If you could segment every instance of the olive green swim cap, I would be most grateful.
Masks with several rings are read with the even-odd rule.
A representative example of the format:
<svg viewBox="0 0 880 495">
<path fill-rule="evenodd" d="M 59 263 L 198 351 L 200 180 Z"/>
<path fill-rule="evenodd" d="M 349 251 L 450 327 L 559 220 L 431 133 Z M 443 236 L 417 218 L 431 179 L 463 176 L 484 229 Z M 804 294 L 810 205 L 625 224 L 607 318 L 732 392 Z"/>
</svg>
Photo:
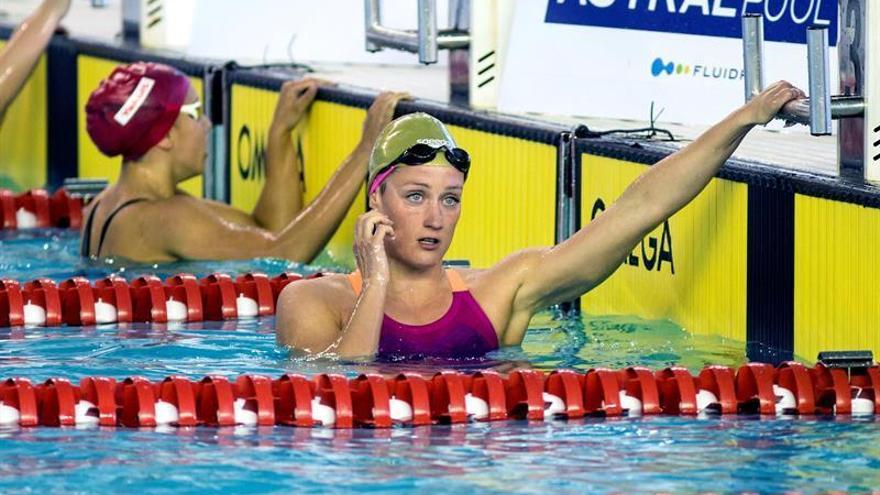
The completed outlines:
<svg viewBox="0 0 880 495">
<path fill-rule="evenodd" d="M 382 131 L 376 141 L 371 154 L 368 167 L 368 186 L 372 184 L 378 173 L 400 157 L 406 150 L 416 144 L 422 143 L 437 149 L 444 147 L 451 150 L 457 147 L 453 138 L 443 123 L 427 113 L 417 112 L 400 117 L 389 123 Z"/>
</svg>

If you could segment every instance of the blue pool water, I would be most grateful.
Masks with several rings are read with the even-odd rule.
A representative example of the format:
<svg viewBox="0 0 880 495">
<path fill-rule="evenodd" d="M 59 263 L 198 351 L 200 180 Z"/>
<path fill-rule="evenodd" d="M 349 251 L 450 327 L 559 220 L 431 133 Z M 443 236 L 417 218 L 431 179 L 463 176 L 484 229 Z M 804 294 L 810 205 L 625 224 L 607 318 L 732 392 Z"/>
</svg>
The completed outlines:
<svg viewBox="0 0 880 495">
<path fill-rule="evenodd" d="M 524 421 L 383 430 L 341 430 L 276 428 L 118 429 L 0 429 L 0 492 L 81 493 L 130 491 L 144 493 L 273 493 L 409 492 L 422 489 L 433 493 L 654 493 L 741 492 L 778 493 L 789 490 L 812 493 L 840 490 L 867 492 L 880 486 L 880 428 L 875 420 L 809 418 L 774 419 L 740 416 L 709 419 L 657 417 L 529 423 Z M 112 376 L 118 379 L 135 374 L 157 379 L 176 373 L 196 379 L 211 372 L 225 375 L 339 372 L 351 375 L 377 368 L 366 362 L 342 363 L 296 357 L 275 346 L 272 318 L 229 323 L 211 322 L 178 326 L 140 325 L 118 327 L 0 330 L 0 378 L 23 376 L 38 382 L 50 377 Z M 521 348 L 504 349 L 491 356 L 495 363 L 526 363 L 539 369 L 644 366 L 656 369 L 679 363 L 695 372 L 708 363 L 735 366 L 745 361 L 744 343 L 692 334 L 669 322 L 618 316 L 589 316 L 565 320 L 544 312 L 535 318 Z M 81 261 L 77 256 L 78 235 L 61 230 L 0 235 L 0 275 L 25 280 L 45 275 L 59 281 L 77 273 L 93 279 L 117 272 L 129 277 L 149 272 L 164 276 L 182 271 L 195 273 L 259 271 L 274 274 L 287 270 L 306 272 L 312 269 L 271 259 L 229 263 L 192 263 L 155 266 Z M 397 364 L 392 367 L 418 370 L 418 366 Z"/>
</svg>

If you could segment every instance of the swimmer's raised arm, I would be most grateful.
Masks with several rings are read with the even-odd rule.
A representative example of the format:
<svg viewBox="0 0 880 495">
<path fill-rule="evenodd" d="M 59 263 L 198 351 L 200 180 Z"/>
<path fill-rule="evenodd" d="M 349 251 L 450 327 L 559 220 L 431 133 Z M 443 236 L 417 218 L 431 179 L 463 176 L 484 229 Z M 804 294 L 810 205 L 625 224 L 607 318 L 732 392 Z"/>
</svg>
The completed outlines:
<svg viewBox="0 0 880 495">
<path fill-rule="evenodd" d="M 321 82 L 313 79 L 302 80 L 285 82 L 282 86 L 269 130 L 266 153 L 267 158 L 266 181 L 258 201 L 253 211 L 253 217 L 259 226 L 273 232 L 278 232 L 288 224 L 303 207 L 302 188 L 299 171 L 302 166 L 292 138 L 292 132 L 305 116 L 316 95 Z"/>
<path fill-rule="evenodd" d="M 302 80 L 285 82 L 282 86 L 269 130 L 266 151 L 266 180 L 256 205 L 251 213 L 245 213 L 224 203 L 212 202 L 211 204 L 217 214 L 229 221 L 242 225 L 262 228 L 271 232 L 278 233 L 291 222 L 302 209 L 303 203 L 303 193 L 300 172 L 302 165 L 299 154 L 294 144 L 292 133 L 306 115 L 320 87 L 332 85 L 329 81 L 307 78 Z M 340 169 L 350 162 L 344 161 Z"/>
<path fill-rule="evenodd" d="M 515 299 L 515 309 L 534 311 L 560 302 L 577 298 L 599 284 L 617 268 L 640 240 L 658 225 L 692 200 L 700 193 L 753 127 L 769 122 L 785 103 L 805 95 L 787 82 L 777 82 L 743 106 L 709 129 L 691 144 L 657 163 L 631 184 L 613 205 L 568 240 L 552 248 L 524 252 L 520 257 L 513 257 L 513 263 L 527 267 L 521 271 L 523 278 Z"/>
<path fill-rule="evenodd" d="M 49 42 L 60 21 L 66 14 L 70 6 L 70 0 L 45 0 L 20 26 L 0 54 L 0 122 L 2 120 L 6 110 L 27 80 Z"/>
<path fill-rule="evenodd" d="M 217 215 L 218 205 L 204 202 L 185 196 L 179 196 L 163 202 L 162 210 L 155 213 L 175 220 L 161 224 L 166 233 L 154 241 L 162 244 L 161 248 L 171 256 L 189 259 L 236 259 L 264 256 L 280 257 L 299 262 L 309 262 L 319 253 L 343 219 L 362 184 L 367 161 L 373 144 L 380 131 L 392 119 L 396 103 L 407 95 L 399 93 L 381 93 L 367 112 L 361 142 L 327 183 L 317 197 L 286 226 L 276 233 L 262 227 L 240 223 L 225 215 Z"/>
</svg>

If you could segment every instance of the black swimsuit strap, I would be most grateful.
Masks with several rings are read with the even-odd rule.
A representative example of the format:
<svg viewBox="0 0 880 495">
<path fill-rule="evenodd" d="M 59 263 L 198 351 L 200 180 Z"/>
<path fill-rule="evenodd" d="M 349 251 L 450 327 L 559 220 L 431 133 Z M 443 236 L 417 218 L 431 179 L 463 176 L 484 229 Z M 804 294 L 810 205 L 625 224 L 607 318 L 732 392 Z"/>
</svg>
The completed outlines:
<svg viewBox="0 0 880 495">
<path fill-rule="evenodd" d="M 100 202 L 96 201 L 91 210 L 84 228 L 83 233 L 81 245 L 81 257 L 88 257 L 90 254 L 90 245 L 92 226 L 94 218 Z"/>
<path fill-rule="evenodd" d="M 136 198 L 127 201 L 120 205 L 109 214 L 101 230 L 96 256 L 100 258 L 101 249 L 110 225 L 117 214 L 127 207 L 136 203 L 147 201 L 147 198 Z"/>
</svg>

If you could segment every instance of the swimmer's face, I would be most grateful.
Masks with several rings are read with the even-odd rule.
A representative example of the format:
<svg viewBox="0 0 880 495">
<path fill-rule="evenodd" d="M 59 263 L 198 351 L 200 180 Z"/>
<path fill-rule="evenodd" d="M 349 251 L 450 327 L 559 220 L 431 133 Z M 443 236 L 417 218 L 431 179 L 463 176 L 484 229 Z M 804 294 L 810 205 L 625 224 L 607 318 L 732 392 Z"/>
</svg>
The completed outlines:
<svg viewBox="0 0 880 495">
<path fill-rule="evenodd" d="M 386 179 L 384 192 L 377 190 L 371 197 L 371 204 L 394 222 L 395 239 L 386 238 L 385 244 L 388 255 L 392 258 L 415 267 L 426 268 L 440 264 L 451 243 L 456 225 L 460 217 L 462 192 L 464 177 L 462 173 L 447 164 L 447 166 L 400 166 Z M 441 153 L 432 163 L 447 163 Z"/>
<path fill-rule="evenodd" d="M 199 118 L 195 119 L 190 115 L 182 113 L 178 116 L 172 131 L 175 135 L 174 143 L 176 160 L 175 174 L 178 181 L 202 174 L 207 154 L 207 136 L 210 126 L 210 122 L 204 114 L 204 110 L 202 106 L 199 110 Z M 191 104 L 200 100 L 198 93 L 190 85 L 184 104 Z"/>
</svg>

